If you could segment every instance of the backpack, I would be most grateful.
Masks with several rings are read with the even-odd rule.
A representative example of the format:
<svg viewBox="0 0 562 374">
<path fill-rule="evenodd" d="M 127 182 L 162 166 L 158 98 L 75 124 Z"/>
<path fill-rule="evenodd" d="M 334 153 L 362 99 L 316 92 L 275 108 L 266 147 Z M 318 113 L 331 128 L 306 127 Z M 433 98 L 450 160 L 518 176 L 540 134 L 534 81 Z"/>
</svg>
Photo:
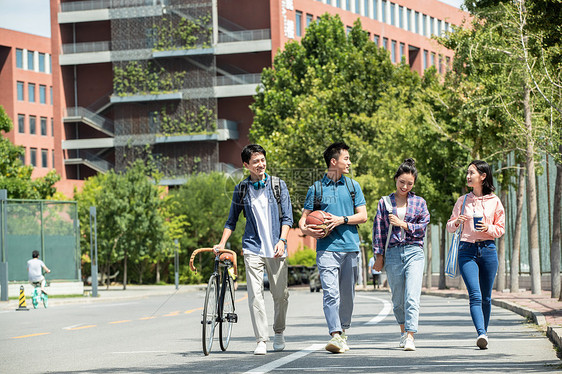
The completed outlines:
<svg viewBox="0 0 562 374">
<path fill-rule="evenodd" d="M 280 183 L 280 178 L 275 176 L 271 176 L 271 183 L 275 200 L 276 200 L 278 207 L 278 212 L 280 221 L 282 218 L 281 200 Z M 239 182 L 239 187 L 238 192 L 241 204 L 247 193 L 248 184 L 243 182 Z M 243 211 L 244 217 L 246 217 L 246 212 L 244 208 Z"/>
<path fill-rule="evenodd" d="M 314 205 L 313 210 L 320 210 L 321 208 L 321 203 L 323 199 L 322 185 L 321 181 L 316 181 L 314 184 Z M 356 193 L 354 184 L 351 182 L 353 189 L 354 190 L 350 190 L 348 184 L 347 180 L 351 178 L 345 177 L 344 178 L 345 184 L 352 199 L 352 206 L 354 210 L 355 208 L 355 199 Z M 317 185 L 319 185 L 320 192 L 319 197 L 317 194 Z"/>
</svg>

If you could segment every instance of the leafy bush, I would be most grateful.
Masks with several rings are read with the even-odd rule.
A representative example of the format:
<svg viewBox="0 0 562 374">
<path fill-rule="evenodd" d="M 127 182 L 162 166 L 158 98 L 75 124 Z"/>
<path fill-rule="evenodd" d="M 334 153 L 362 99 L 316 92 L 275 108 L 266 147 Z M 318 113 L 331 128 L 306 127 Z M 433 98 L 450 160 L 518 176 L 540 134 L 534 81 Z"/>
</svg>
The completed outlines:
<svg viewBox="0 0 562 374">
<path fill-rule="evenodd" d="M 293 254 L 288 257 L 288 261 L 289 265 L 295 265 L 314 266 L 316 263 L 316 251 L 304 245 L 304 248 L 300 248 Z"/>
</svg>

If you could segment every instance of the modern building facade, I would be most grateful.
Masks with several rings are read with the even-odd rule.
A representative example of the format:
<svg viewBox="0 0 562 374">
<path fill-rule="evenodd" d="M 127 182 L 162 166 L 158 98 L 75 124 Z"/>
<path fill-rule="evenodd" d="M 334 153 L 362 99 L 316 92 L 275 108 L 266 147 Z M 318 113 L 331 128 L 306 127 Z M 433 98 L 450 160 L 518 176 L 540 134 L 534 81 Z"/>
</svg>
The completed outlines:
<svg viewBox="0 0 562 374">
<path fill-rule="evenodd" d="M 32 177 L 42 177 L 55 167 L 57 161 L 61 159 L 60 143 L 56 142 L 55 137 L 56 127 L 54 118 L 53 101 L 53 88 L 51 46 L 51 42 L 49 38 L 29 34 L 0 28 L 0 103 L 14 124 L 14 129 L 5 135 L 13 143 L 24 147 L 25 152 L 21 159 L 23 163 L 34 167 Z"/>
<path fill-rule="evenodd" d="M 444 72 L 453 54 L 439 47 L 430 37 L 451 30 L 451 25 L 460 25 L 466 13 L 435 0 L 323 0 L 102 0 L 80 1 L 51 0 L 52 41 L 53 61 L 54 118 L 61 118 L 61 146 L 60 169 L 65 179 L 80 180 L 109 169 L 124 170 L 131 161 L 137 158 L 154 161 L 164 176 L 163 184 L 182 184 L 187 174 L 198 171 L 227 170 L 241 166 L 239 151 L 247 144 L 252 115 L 249 106 L 258 87 L 262 69 L 271 66 L 274 56 L 288 41 L 301 39 L 307 26 L 325 13 L 338 14 L 348 28 L 359 17 L 365 29 L 380 46 L 389 49 L 394 63 L 404 59 L 418 73 L 432 65 Z"/>
</svg>

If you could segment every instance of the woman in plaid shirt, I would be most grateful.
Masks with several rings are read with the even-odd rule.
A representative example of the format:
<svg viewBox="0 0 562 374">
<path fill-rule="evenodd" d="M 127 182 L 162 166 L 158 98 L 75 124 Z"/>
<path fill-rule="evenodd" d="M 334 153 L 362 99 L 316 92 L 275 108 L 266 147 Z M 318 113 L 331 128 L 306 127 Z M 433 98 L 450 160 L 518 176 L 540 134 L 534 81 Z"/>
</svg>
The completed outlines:
<svg viewBox="0 0 562 374">
<path fill-rule="evenodd" d="M 388 213 L 383 197 L 379 202 L 373 228 L 373 250 L 376 259 L 374 269 L 380 271 L 384 266 L 392 293 L 393 311 L 401 330 L 400 347 L 407 351 L 415 351 L 414 336 L 418 329 L 418 321 L 423 272 L 424 268 L 424 255 L 423 246 L 426 228 L 430 221 L 430 215 L 425 200 L 411 192 L 417 179 L 417 172 L 414 159 L 406 159 L 398 169 L 394 177 L 396 184 L 396 192 L 389 195 L 392 206 L 392 213 Z M 389 225 L 392 225 L 392 231 L 388 246 L 385 250 Z"/>
</svg>

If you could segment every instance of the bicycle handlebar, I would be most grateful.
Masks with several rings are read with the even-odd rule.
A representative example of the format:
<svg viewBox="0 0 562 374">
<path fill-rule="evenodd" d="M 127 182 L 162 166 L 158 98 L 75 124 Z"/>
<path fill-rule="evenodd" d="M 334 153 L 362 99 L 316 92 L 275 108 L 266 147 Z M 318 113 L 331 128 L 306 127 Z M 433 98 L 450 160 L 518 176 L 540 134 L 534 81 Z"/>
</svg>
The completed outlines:
<svg viewBox="0 0 562 374">
<path fill-rule="evenodd" d="M 195 257 L 198 253 L 205 252 L 214 252 L 214 248 L 199 248 L 194 251 L 191 256 L 189 262 L 190 269 L 196 273 L 197 273 L 197 269 L 194 267 L 193 262 Z M 233 257 L 233 264 L 234 272 L 236 276 L 238 275 L 237 270 L 237 255 L 234 251 L 226 249 L 221 249 L 223 250 L 219 250 L 219 253 L 227 253 L 232 255 Z"/>
</svg>

